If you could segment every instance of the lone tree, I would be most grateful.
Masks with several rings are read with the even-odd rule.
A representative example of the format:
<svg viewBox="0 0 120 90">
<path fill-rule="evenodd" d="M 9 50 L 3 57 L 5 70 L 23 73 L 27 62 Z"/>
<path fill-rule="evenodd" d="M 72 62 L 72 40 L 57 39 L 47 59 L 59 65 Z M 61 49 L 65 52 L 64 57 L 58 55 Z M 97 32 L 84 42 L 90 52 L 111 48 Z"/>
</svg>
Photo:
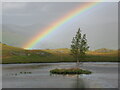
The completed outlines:
<svg viewBox="0 0 120 90">
<path fill-rule="evenodd" d="M 86 34 L 81 35 L 81 32 L 80 27 L 77 32 L 75 38 L 74 36 L 72 40 L 71 44 L 72 42 L 71 47 L 71 51 L 72 55 L 75 59 L 77 62 L 77 68 L 79 65 L 79 61 L 85 57 L 86 55 L 86 53 L 85 53 L 89 48 L 88 44 L 87 43 Z"/>
</svg>

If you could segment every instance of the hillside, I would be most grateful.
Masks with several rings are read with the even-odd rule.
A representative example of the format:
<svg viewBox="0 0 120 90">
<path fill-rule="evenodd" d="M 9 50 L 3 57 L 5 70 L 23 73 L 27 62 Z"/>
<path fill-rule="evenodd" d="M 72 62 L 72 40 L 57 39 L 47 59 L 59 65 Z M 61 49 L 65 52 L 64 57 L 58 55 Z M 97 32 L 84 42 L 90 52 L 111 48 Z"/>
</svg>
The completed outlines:
<svg viewBox="0 0 120 90">
<path fill-rule="evenodd" d="M 75 60 L 70 54 L 70 49 L 65 48 L 59 49 L 53 49 L 37 50 L 26 50 L 21 48 L 9 46 L 10 45 L 2 44 L 0 42 L 0 48 L 2 45 L 2 49 L 1 47 L 0 49 L 2 52 L 2 63 L 39 63 L 37 62 L 41 63 L 50 62 L 48 63 L 57 62 L 75 62 Z M 103 62 L 108 61 L 106 62 L 110 61 L 115 62 L 118 60 L 118 52 L 115 50 L 104 49 L 101 49 L 93 51 L 88 51 L 87 53 L 87 57 L 84 59 L 80 61 L 90 61 L 88 62 L 92 61 L 99 62 L 99 61 Z"/>
</svg>

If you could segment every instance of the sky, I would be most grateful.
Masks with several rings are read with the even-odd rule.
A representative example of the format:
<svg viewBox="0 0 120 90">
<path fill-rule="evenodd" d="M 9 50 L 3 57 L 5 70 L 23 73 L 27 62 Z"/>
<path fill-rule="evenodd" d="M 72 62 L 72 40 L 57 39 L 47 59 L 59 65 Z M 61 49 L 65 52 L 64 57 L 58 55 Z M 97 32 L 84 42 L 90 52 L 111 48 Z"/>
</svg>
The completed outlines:
<svg viewBox="0 0 120 90">
<path fill-rule="evenodd" d="M 87 35 L 88 45 L 89 45 L 91 50 L 102 48 L 117 49 L 118 47 L 118 3 L 116 2 L 104 2 L 99 4 L 91 9 L 71 20 L 67 23 L 63 25 L 49 35 L 33 47 L 35 48 L 33 49 L 46 49 L 65 48 L 70 48 L 71 41 L 73 37 L 76 33 L 79 27 L 81 30 L 82 34 L 86 34 Z M 29 41 L 36 36 L 39 32 L 44 31 L 44 29 L 42 29 L 49 26 L 49 25 L 65 15 L 78 6 L 80 6 L 88 2 L 4 2 L 2 5 L 2 42 L 12 46 L 21 47 L 25 45 Z"/>
</svg>

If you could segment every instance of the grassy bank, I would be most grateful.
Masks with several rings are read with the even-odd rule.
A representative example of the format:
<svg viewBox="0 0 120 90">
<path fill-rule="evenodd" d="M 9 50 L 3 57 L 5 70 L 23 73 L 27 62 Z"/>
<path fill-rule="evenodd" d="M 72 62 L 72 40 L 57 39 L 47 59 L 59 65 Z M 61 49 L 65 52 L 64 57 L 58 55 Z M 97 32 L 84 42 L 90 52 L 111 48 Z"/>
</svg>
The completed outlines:
<svg viewBox="0 0 120 90">
<path fill-rule="evenodd" d="M 55 62 L 53 63 L 62 62 L 76 62 L 72 56 L 70 54 L 70 50 L 66 48 L 62 49 L 53 49 L 37 50 L 25 50 L 21 48 L 14 47 L 3 44 L 1 44 L 2 46 L 2 63 L 5 64 L 20 63 L 51 63 Z M 87 57 L 84 59 L 83 59 L 79 61 L 86 62 L 117 62 L 118 60 L 118 52 L 115 50 L 104 51 L 106 50 L 104 48 L 103 51 L 105 52 L 100 51 L 103 49 L 101 49 L 96 51 L 91 51 L 87 52 Z"/>
</svg>

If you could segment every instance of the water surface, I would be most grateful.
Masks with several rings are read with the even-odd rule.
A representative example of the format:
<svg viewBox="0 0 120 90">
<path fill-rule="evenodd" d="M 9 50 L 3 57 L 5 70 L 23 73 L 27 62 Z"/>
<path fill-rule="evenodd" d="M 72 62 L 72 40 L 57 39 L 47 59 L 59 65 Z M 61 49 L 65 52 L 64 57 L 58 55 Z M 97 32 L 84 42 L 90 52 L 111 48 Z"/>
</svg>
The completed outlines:
<svg viewBox="0 0 120 90">
<path fill-rule="evenodd" d="M 59 68 L 71 68 L 75 67 L 76 64 L 74 63 L 46 63 L 28 64 L 3 64 L 2 67 L 3 71 L 2 76 L 3 81 L 2 82 L 2 87 L 5 88 L 117 88 L 118 86 L 118 63 L 100 63 L 102 62 L 96 63 L 92 63 L 94 62 L 88 63 L 87 62 L 80 65 L 80 68 L 89 70 L 93 72 L 92 74 L 88 75 L 50 75 L 49 71 L 52 69 Z"/>
</svg>

